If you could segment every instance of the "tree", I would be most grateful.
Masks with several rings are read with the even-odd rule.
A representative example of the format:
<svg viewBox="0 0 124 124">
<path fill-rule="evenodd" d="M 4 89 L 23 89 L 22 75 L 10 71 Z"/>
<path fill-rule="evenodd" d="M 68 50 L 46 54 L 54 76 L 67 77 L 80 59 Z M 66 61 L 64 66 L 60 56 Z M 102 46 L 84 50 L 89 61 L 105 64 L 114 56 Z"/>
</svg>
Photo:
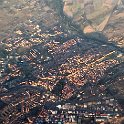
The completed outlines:
<svg viewBox="0 0 124 124">
<path fill-rule="evenodd" d="M 60 79 L 59 81 L 55 86 L 52 91 L 52 93 L 58 96 L 61 96 L 62 95 L 62 91 L 66 83 L 66 79 Z"/>
</svg>

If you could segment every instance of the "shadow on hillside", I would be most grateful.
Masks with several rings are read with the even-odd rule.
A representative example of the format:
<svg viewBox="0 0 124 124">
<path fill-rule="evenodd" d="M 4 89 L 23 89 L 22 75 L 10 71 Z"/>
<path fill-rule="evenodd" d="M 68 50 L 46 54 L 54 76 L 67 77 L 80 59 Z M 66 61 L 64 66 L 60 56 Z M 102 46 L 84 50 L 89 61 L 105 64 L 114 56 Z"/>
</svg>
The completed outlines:
<svg viewBox="0 0 124 124">
<path fill-rule="evenodd" d="M 121 46 L 120 48 L 116 43 L 115 45 L 115 41 L 111 41 L 111 42 L 107 40 L 109 39 L 105 36 L 107 35 L 105 35 L 101 32 L 92 32 L 90 33 L 86 33 L 85 36 L 87 39 L 93 40 L 99 44 L 100 46 L 100 44 L 103 45 L 110 46 L 110 47 L 115 49 L 116 51 L 121 52 L 124 54 L 124 50 Z"/>
<path fill-rule="evenodd" d="M 93 32 L 91 33 L 87 33 L 85 34 L 87 38 L 99 41 L 107 42 L 108 40 L 108 38 L 101 32 Z"/>
</svg>

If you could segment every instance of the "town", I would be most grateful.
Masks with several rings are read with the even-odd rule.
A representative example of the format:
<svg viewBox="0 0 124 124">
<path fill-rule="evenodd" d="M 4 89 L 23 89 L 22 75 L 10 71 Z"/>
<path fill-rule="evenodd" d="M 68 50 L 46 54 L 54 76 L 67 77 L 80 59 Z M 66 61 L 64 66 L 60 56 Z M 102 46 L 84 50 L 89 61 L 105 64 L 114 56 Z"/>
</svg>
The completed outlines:
<svg viewBox="0 0 124 124">
<path fill-rule="evenodd" d="M 108 41 L 103 41 L 86 36 L 78 29 L 76 25 L 65 16 L 59 18 L 56 11 L 54 11 L 47 6 L 44 0 L 41 2 L 43 14 L 38 18 L 32 17 L 17 26 L 5 37 L 0 40 L 0 124 L 122 124 L 124 114 L 123 95 L 124 69 L 124 57 L 123 44 L 124 38 L 121 36 L 108 39 Z M 24 7 L 18 4 L 11 9 L 17 9 L 19 13 Z M 35 1 L 30 3 L 32 8 L 38 3 Z M 39 18 L 42 18 L 41 22 Z M 63 25 L 63 20 L 65 21 Z"/>
</svg>

